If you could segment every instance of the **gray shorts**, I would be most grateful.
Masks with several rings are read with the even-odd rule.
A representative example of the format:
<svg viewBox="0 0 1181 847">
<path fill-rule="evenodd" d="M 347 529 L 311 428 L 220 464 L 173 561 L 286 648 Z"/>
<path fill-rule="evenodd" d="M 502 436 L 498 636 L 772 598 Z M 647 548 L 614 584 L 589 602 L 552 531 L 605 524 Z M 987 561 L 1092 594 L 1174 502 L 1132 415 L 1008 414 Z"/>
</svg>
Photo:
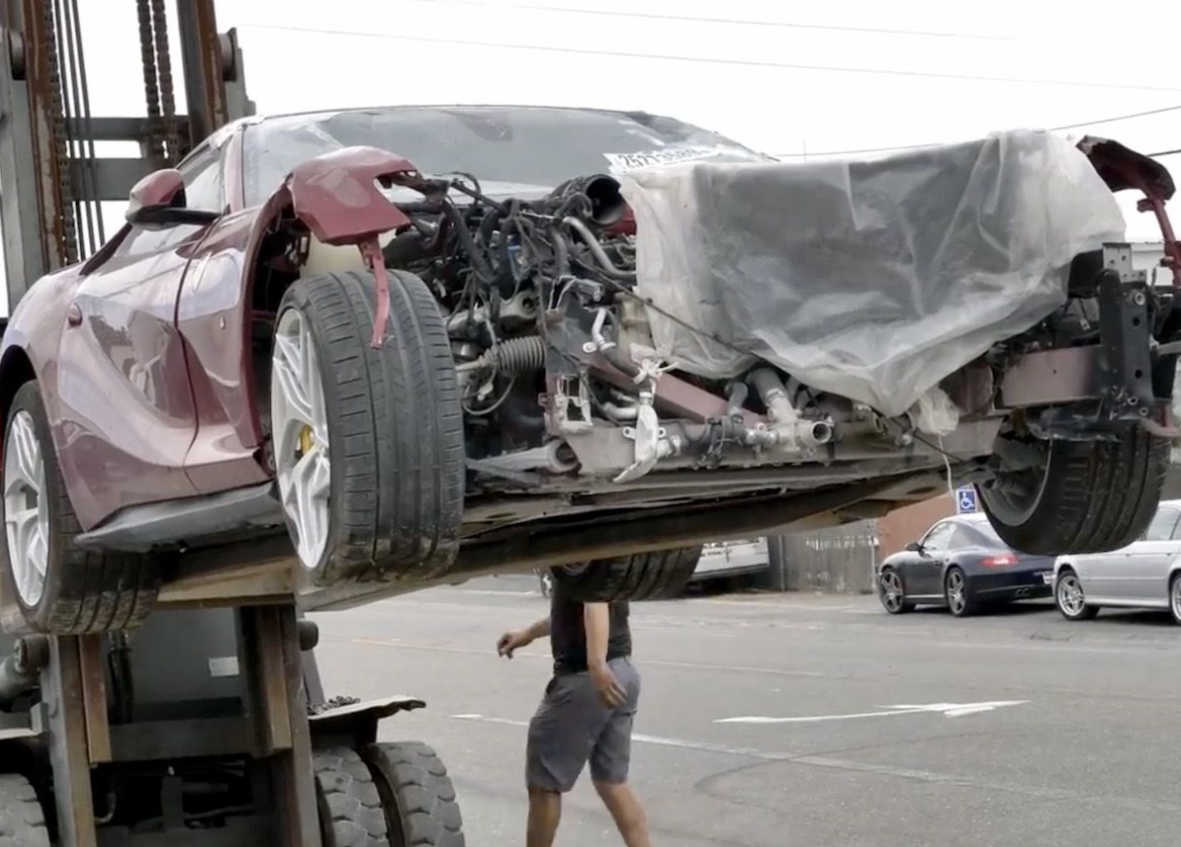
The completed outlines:
<svg viewBox="0 0 1181 847">
<path fill-rule="evenodd" d="M 563 793 L 572 789 L 589 760 L 592 779 L 596 782 L 618 784 L 626 782 L 629 768 L 632 729 L 640 692 L 640 676 L 629 658 L 609 661 L 609 666 L 628 696 L 626 702 L 613 710 L 604 705 L 587 672 L 554 676 L 548 684 L 542 701 L 529 726 L 526 759 L 527 787 Z"/>
</svg>

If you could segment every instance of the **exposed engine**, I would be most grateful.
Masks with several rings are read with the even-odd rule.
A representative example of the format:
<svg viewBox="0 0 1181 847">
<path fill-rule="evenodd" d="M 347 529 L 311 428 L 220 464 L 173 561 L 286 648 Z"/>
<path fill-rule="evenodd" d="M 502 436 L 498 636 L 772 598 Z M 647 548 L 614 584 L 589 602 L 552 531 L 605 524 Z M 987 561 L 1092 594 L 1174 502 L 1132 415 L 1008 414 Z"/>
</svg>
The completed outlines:
<svg viewBox="0 0 1181 847">
<path fill-rule="evenodd" d="M 635 225 L 613 177 L 599 175 L 570 180 L 539 201 L 497 200 L 484 194 L 474 176 L 419 183 L 423 201 L 397 204 L 414 224 L 383 249 L 386 266 L 416 273 L 431 287 L 447 319 L 467 426 L 469 466 L 510 481 L 533 471 L 570 472 L 583 463 L 578 446 L 595 430 L 610 431 L 615 439 L 631 442 L 629 460 L 593 469 L 624 483 L 648 473 L 660 459 L 679 456 L 693 464 L 717 464 L 726 448 L 739 448 L 746 454 L 768 448 L 799 455 L 813 451 L 833 439 L 833 420 L 813 404 L 807 416 L 800 415 L 800 401 L 814 400 L 803 387 L 768 367 L 757 368 L 743 381 L 716 384 L 680 375 L 657 413 L 657 383 L 674 366 L 654 349 L 646 318 L 647 305 L 635 293 Z M 596 442 L 598 455 L 612 455 L 611 443 Z"/>
</svg>

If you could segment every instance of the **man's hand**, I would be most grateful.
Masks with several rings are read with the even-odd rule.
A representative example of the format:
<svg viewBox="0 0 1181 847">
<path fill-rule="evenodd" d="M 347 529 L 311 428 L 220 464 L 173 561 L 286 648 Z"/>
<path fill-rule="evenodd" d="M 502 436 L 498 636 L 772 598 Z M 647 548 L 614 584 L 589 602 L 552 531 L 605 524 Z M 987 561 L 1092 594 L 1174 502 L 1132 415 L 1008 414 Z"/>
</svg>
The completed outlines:
<svg viewBox="0 0 1181 847">
<path fill-rule="evenodd" d="M 498 641 L 497 646 L 498 654 L 511 659 L 515 650 L 529 645 L 535 639 L 529 630 L 517 630 L 504 633 Z"/>
<path fill-rule="evenodd" d="M 605 664 L 593 663 L 589 669 L 589 675 L 604 705 L 612 709 L 616 708 L 624 704 L 628 698 L 626 693 L 609 667 Z"/>
</svg>

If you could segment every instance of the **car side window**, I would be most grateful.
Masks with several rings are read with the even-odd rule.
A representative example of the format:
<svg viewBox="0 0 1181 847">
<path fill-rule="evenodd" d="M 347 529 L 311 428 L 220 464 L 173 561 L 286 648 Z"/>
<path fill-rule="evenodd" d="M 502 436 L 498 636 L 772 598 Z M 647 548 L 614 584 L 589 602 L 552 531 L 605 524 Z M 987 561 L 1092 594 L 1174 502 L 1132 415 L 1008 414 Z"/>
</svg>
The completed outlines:
<svg viewBox="0 0 1181 847">
<path fill-rule="evenodd" d="M 979 544 L 969 528 L 959 524 L 955 524 L 948 543 L 947 550 L 957 550 Z"/>
<path fill-rule="evenodd" d="M 922 542 L 924 550 L 928 552 L 943 552 L 950 549 L 950 541 L 955 528 L 954 524 L 948 523 L 941 523 L 931 530 Z"/>
<path fill-rule="evenodd" d="M 1159 509 L 1144 535 L 1143 540 L 1148 541 L 1159 541 L 1170 540 L 1175 537 L 1175 532 L 1179 514 L 1175 509 Z"/>
</svg>

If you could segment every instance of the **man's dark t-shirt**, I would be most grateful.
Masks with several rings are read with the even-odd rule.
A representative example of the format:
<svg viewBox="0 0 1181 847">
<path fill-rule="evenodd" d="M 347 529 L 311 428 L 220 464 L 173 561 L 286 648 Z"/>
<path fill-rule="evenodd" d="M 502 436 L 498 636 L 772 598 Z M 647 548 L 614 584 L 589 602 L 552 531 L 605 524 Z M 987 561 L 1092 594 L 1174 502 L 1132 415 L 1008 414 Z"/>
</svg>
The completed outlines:
<svg viewBox="0 0 1181 847">
<path fill-rule="evenodd" d="M 586 671 L 588 667 L 586 638 L 584 618 L 584 605 L 567 597 L 559 584 L 555 584 L 551 600 L 550 637 L 556 674 L 568 674 Z M 608 661 L 630 656 L 632 648 L 629 624 L 629 608 L 626 602 L 609 604 L 610 625 L 607 655 Z"/>
</svg>

